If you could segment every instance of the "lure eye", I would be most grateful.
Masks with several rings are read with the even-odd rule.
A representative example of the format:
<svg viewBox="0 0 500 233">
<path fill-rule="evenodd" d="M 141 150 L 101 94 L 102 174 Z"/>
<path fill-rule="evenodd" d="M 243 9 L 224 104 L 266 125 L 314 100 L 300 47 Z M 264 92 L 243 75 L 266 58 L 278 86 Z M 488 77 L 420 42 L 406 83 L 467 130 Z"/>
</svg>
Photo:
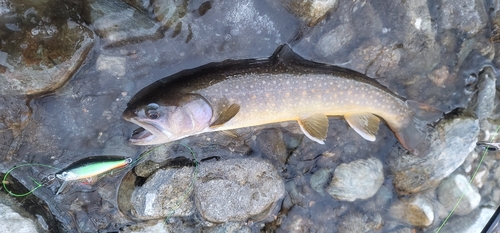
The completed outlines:
<svg viewBox="0 0 500 233">
<path fill-rule="evenodd" d="M 158 104 L 154 103 L 150 103 L 146 108 L 145 112 L 147 117 L 154 120 L 154 119 L 158 119 L 160 117 L 160 113 L 158 112 L 159 106 Z"/>
</svg>

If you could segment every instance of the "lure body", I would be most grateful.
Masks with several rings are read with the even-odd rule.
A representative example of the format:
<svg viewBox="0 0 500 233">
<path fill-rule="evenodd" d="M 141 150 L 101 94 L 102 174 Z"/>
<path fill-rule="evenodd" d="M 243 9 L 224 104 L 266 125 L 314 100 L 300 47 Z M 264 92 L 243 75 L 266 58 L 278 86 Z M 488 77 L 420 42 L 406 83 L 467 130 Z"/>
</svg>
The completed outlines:
<svg viewBox="0 0 500 233">
<path fill-rule="evenodd" d="M 63 181 L 63 183 L 56 194 L 57 195 L 63 190 L 66 185 L 68 181 L 71 181 L 83 179 L 90 179 L 115 169 L 124 167 L 131 163 L 132 163 L 132 159 L 127 157 L 105 156 L 100 156 L 96 157 L 93 157 L 81 160 L 69 166 L 65 169 L 55 174 L 55 176 Z"/>
</svg>

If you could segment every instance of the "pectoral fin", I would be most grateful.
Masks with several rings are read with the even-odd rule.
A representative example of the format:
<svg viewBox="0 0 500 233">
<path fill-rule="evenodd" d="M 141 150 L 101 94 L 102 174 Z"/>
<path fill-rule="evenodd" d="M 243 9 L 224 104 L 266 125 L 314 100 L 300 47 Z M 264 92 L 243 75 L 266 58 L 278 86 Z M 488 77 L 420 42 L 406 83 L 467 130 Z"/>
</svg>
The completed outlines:
<svg viewBox="0 0 500 233">
<path fill-rule="evenodd" d="M 316 114 L 310 116 L 306 118 L 300 118 L 298 121 L 300 127 L 303 132 L 306 136 L 312 140 L 321 144 L 324 144 L 324 140 L 326 139 L 328 128 L 328 118 L 324 115 L 320 114 Z"/>
<path fill-rule="evenodd" d="M 379 125 L 380 119 L 376 116 L 370 113 L 362 113 L 358 114 L 348 114 L 344 115 L 345 118 L 349 125 L 360 135 L 365 139 L 369 141 L 375 141 L 376 137 L 375 135 L 379 129 Z"/>
<path fill-rule="evenodd" d="M 231 119 L 239 112 L 240 108 L 241 107 L 237 104 L 232 104 L 227 108 L 222 111 L 218 117 L 210 126 L 212 128 L 216 128 L 222 125 L 227 122 Z"/>
</svg>

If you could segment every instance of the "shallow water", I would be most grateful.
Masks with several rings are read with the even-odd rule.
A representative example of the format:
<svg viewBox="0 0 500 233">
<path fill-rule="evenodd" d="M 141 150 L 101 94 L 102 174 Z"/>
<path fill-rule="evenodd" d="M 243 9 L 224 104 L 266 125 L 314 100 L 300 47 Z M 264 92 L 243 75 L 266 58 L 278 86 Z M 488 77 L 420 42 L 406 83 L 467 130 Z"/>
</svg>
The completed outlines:
<svg viewBox="0 0 500 233">
<path fill-rule="evenodd" d="M 131 97 L 148 84 L 182 70 L 229 59 L 261 59 L 269 57 L 279 45 L 287 43 L 304 58 L 355 70 L 375 79 L 402 97 L 430 104 L 447 113 L 457 108 L 466 108 L 477 90 L 476 79 L 484 66 L 497 64 L 497 45 L 488 40 L 490 32 L 486 24 L 493 23 L 481 2 L 471 14 L 478 12 L 480 25 L 457 25 L 447 21 L 443 8 L 452 6 L 430 5 L 415 6 L 411 4 L 379 3 L 372 1 L 341 2 L 337 9 L 313 27 L 309 27 L 277 3 L 259 0 L 249 0 L 236 3 L 211 2 L 211 8 L 201 15 L 196 12 L 203 1 L 189 1 L 187 14 L 181 20 L 180 30 L 165 29 L 163 38 L 126 41 L 122 43 L 108 43 L 105 38 L 98 38 L 85 63 L 67 83 L 52 93 L 26 100 L 24 96 L 4 96 L 0 108 L 0 172 L 4 173 L 13 166 L 26 163 L 36 163 L 50 165 L 61 169 L 83 158 L 99 155 L 117 155 L 138 158 L 147 148 L 128 144 L 127 139 L 137 126 L 122 119 L 122 113 Z M 287 193 L 275 215 L 277 219 L 247 224 L 252 231 L 281 232 L 299 231 L 330 232 L 349 223 L 352 216 L 359 216 L 372 231 L 393 231 L 403 228 L 424 232 L 433 231 L 445 218 L 441 209 L 435 208 L 436 219 L 430 227 L 416 227 L 398 221 L 389 214 L 389 208 L 396 200 L 404 200 L 405 196 L 396 194 L 387 159 L 392 151 L 401 149 L 397 140 L 386 124 L 381 123 L 376 142 L 365 141 L 352 130 L 342 118 L 330 118 L 329 133 L 325 145 L 320 145 L 305 138 L 295 123 L 274 125 L 239 132 L 241 136 L 235 137 L 219 133 L 190 137 L 180 141 L 193 149 L 200 159 L 216 156 L 223 160 L 235 157 L 260 157 L 271 161 L 283 178 Z M 67 231 L 90 232 L 100 231 L 105 232 L 125 230 L 144 222 L 132 218 L 122 211 L 130 204 L 126 201 L 137 182 L 131 169 L 105 177 L 90 186 L 75 181 L 62 195 L 54 195 L 61 183 L 57 181 L 37 190 L 26 198 L 19 198 L 14 201 L 37 221 L 47 223 L 39 230 L 48 232 Z M 322 169 L 334 170 L 338 165 L 365 158 L 377 158 L 384 163 L 385 179 L 380 192 L 372 198 L 350 202 L 336 200 L 326 193 L 320 194 L 311 187 L 311 177 Z M 29 176 L 41 181 L 55 170 L 36 166 L 22 168 L 11 173 L 13 183 L 34 188 Z M 195 216 L 172 219 L 174 229 L 190 229 L 197 231 L 215 228 L 206 225 Z M 164 160 L 177 157 L 192 158 L 188 151 L 173 146 L 165 148 Z M 481 206 L 490 205 L 495 209 L 500 202 L 499 196 L 486 197 L 484 189 Z M 342 36 L 328 36 L 331 31 L 340 30 L 339 25 L 345 25 L 345 41 L 338 41 Z M 488 166 L 492 180 L 496 162 L 490 158 Z M 474 170 L 478 159 L 471 158 L 476 150 L 467 160 Z M 494 125 L 483 124 L 482 131 L 491 132 Z M 161 163 L 161 155 L 154 155 L 151 160 Z M 493 182 L 488 188 L 493 190 L 499 187 Z M 471 174 L 462 167 L 456 171 Z M 25 192 L 12 186 L 13 192 Z M 490 140 L 488 136 L 481 136 L 480 140 Z"/>
</svg>

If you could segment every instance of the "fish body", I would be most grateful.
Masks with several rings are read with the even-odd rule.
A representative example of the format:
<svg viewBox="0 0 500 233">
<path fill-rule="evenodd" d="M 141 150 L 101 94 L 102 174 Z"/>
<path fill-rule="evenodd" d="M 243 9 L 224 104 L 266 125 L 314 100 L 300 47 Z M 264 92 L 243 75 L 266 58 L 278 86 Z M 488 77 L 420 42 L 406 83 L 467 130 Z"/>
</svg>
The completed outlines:
<svg viewBox="0 0 500 233">
<path fill-rule="evenodd" d="M 376 82 L 357 72 L 337 67 L 307 61 L 292 52 L 289 47 L 285 46 L 280 49 L 267 61 L 230 62 L 224 65 L 211 65 L 195 70 L 184 71 L 159 81 L 145 88 L 133 97 L 123 115 L 125 119 L 146 129 L 132 136 L 130 140 L 133 144 L 142 145 L 165 143 L 200 133 L 233 129 L 286 121 L 297 121 L 307 137 L 322 144 L 326 137 L 328 126 L 327 116 L 344 116 L 352 128 L 367 140 L 374 141 L 379 123 L 379 117 L 383 119 L 397 136 L 403 147 L 413 151 L 423 137 L 416 127 L 416 117 L 419 113 L 428 112 L 421 115 L 428 120 L 442 114 L 431 107 L 414 101 L 406 101 Z"/>
</svg>

